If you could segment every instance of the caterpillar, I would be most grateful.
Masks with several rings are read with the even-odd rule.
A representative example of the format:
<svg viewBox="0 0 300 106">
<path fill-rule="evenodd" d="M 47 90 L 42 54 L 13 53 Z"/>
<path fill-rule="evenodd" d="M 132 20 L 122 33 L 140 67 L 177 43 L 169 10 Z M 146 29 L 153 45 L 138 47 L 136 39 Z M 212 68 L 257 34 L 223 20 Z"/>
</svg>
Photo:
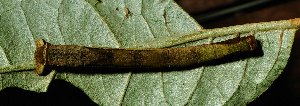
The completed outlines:
<svg viewBox="0 0 300 106">
<path fill-rule="evenodd" d="M 122 68 L 159 68 L 182 67 L 187 67 L 192 65 L 201 64 L 205 62 L 213 60 L 222 58 L 228 55 L 239 52 L 246 52 L 255 50 L 257 45 L 256 41 L 254 36 L 246 36 L 248 37 L 236 38 L 221 42 L 209 44 L 206 44 L 195 46 L 176 48 L 163 48 L 141 49 L 130 49 L 108 48 L 97 48 L 87 47 L 75 45 L 54 45 L 49 43 L 42 39 L 37 39 L 36 42 L 35 59 L 36 67 L 35 72 L 39 75 L 47 75 L 53 67 L 94 67 L 115 68 L 113 67 Z"/>
</svg>

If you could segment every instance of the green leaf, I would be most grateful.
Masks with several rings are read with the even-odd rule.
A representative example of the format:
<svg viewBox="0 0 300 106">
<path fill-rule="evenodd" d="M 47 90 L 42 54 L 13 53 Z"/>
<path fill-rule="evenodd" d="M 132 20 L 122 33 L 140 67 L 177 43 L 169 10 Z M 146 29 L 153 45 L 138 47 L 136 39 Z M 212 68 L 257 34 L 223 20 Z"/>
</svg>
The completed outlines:
<svg viewBox="0 0 300 106">
<path fill-rule="evenodd" d="M 62 79 L 72 83 L 86 93 L 92 100 L 100 105 L 200 105 L 245 105 L 252 101 L 264 92 L 279 75 L 282 71 L 287 63 L 294 38 L 295 32 L 299 25 L 298 19 L 273 22 L 250 24 L 214 29 L 203 29 L 176 4 L 171 0 L 71 0 L 0 0 L 0 72 L 1 84 L 0 89 L 11 87 L 18 87 L 29 90 L 39 92 L 46 92 L 50 82 L 54 79 Z M 38 38 L 42 38 L 54 44 L 72 44 L 95 47 L 130 48 L 156 48 L 176 46 L 189 46 L 222 41 L 233 38 L 238 32 L 243 36 L 254 35 L 261 44 L 264 55 L 260 57 L 254 57 L 213 66 L 201 67 L 190 70 L 176 70 L 169 72 L 141 73 L 105 74 L 89 74 L 59 73 L 53 72 L 47 76 L 43 77 L 37 76 L 33 71 L 34 67 L 34 40 Z"/>
</svg>

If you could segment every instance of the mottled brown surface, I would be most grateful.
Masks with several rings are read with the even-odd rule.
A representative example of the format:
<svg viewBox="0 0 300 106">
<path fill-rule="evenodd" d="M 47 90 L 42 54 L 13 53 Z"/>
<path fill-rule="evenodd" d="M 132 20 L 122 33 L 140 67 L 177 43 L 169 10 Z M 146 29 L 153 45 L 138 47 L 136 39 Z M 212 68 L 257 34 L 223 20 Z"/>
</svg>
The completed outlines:
<svg viewBox="0 0 300 106">
<path fill-rule="evenodd" d="M 266 92 L 255 101 L 249 105 L 255 106 L 278 105 L 300 105 L 300 67 L 300 35 L 299 30 L 296 35 L 292 50 L 291 56 L 287 65 L 283 72 L 280 76 Z M 300 17 L 300 0 L 278 0 L 277 1 L 260 6 L 241 11 L 231 14 L 224 16 L 222 16 L 218 19 L 207 22 L 199 23 L 205 28 L 212 28 L 223 27 L 241 24 L 258 22 L 267 21 L 272 21 L 289 19 L 298 18 Z M 209 11 L 220 6 L 228 5 L 228 0 L 223 1 L 220 5 L 220 0 L 180 0 L 179 5 L 182 5 L 186 10 L 194 15 L 198 15 L 206 12 L 204 11 Z M 214 6 L 203 3 L 205 2 L 212 2 Z M 192 1 L 198 3 L 191 3 L 194 5 L 188 5 Z M 199 14 L 194 14 L 196 10 Z M 239 1 L 237 0 L 230 0 L 233 1 Z M 188 3 L 181 3 L 186 2 Z"/>
<path fill-rule="evenodd" d="M 48 73 L 43 70 L 51 70 L 51 68 L 64 67 L 83 67 L 118 68 L 164 68 L 185 67 L 197 65 L 200 65 L 205 62 L 225 57 L 225 56 L 240 52 L 246 52 L 253 51 L 256 46 L 256 41 L 253 35 L 248 37 L 238 38 L 229 40 L 225 42 L 195 46 L 179 48 L 168 48 L 156 49 L 134 50 L 121 49 L 93 48 L 86 47 L 82 46 L 72 45 L 53 45 L 46 42 L 41 46 L 37 46 L 35 58 L 37 63 L 42 67 L 44 66 L 46 68 L 37 68 L 36 71 L 39 75 L 44 75 Z"/>
</svg>

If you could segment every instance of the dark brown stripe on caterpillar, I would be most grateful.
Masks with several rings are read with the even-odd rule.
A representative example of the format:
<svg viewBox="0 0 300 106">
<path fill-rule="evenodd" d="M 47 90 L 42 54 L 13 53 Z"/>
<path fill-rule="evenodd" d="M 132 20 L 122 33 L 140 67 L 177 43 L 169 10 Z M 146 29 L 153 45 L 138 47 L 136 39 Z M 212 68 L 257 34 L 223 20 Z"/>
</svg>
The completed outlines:
<svg viewBox="0 0 300 106">
<path fill-rule="evenodd" d="M 73 45 L 53 45 L 44 41 L 45 40 L 39 39 L 36 42 L 35 60 L 36 64 L 36 73 L 40 75 L 45 75 L 50 72 L 45 70 L 52 67 L 100 67 L 111 68 L 115 67 L 120 68 L 157 68 L 180 67 L 184 67 L 192 65 L 199 64 L 212 60 L 218 59 L 231 54 L 238 52 L 242 52 L 253 51 L 256 47 L 256 41 L 254 36 L 247 36 L 249 37 L 237 38 L 218 43 L 199 45 L 200 46 L 195 46 L 179 48 L 172 48 L 150 49 L 128 49 L 106 48 L 95 48 Z"/>
</svg>

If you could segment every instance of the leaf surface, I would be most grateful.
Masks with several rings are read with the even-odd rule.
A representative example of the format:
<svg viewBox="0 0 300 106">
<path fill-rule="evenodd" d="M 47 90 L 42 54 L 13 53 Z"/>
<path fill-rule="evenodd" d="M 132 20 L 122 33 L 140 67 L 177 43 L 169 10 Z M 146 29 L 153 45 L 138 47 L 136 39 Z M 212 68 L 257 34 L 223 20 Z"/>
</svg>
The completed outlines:
<svg viewBox="0 0 300 106">
<path fill-rule="evenodd" d="M 267 89 L 283 70 L 288 60 L 294 37 L 297 26 L 288 26 L 283 24 L 277 28 L 269 28 L 269 26 L 262 24 L 252 24 L 242 26 L 237 29 L 235 27 L 221 28 L 216 31 L 212 30 L 205 30 L 200 26 L 191 18 L 176 4 L 171 0 L 4 0 L 0 2 L 0 67 L 1 89 L 8 87 L 17 87 L 38 92 L 46 92 L 50 82 L 54 79 L 62 79 L 72 83 L 83 91 L 95 102 L 100 105 L 183 105 L 245 105 L 255 99 Z M 130 48 L 137 47 L 150 47 L 154 48 L 158 47 L 173 46 L 178 44 L 167 43 L 172 41 L 186 43 L 178 46 L 189 46 L 222 41 L 235 37 L 236 32 L 241 32 L 241 36 L 245 36 L 254 35 L 261 44 L 263 52 L 263 56 L 259 57 L 254 57 L 212 66 L 201 67 L 190 70 L 176 70 L 169 72 L 142 73 L 100 74 L 52 73 L 45 77 L 38 76 L 32 71 L 34 67 L 34 40 L 38 38 L 42 38 L 53 44 L 71 44 L 95 47 Z M 192 34 L 200 35 L 211 35 L 204 39 L 200 40 Z M 221 36 L 218 32 L 226 32 Z M 191 43 L 189 39 L 193 39 Z"/>
</svg>

